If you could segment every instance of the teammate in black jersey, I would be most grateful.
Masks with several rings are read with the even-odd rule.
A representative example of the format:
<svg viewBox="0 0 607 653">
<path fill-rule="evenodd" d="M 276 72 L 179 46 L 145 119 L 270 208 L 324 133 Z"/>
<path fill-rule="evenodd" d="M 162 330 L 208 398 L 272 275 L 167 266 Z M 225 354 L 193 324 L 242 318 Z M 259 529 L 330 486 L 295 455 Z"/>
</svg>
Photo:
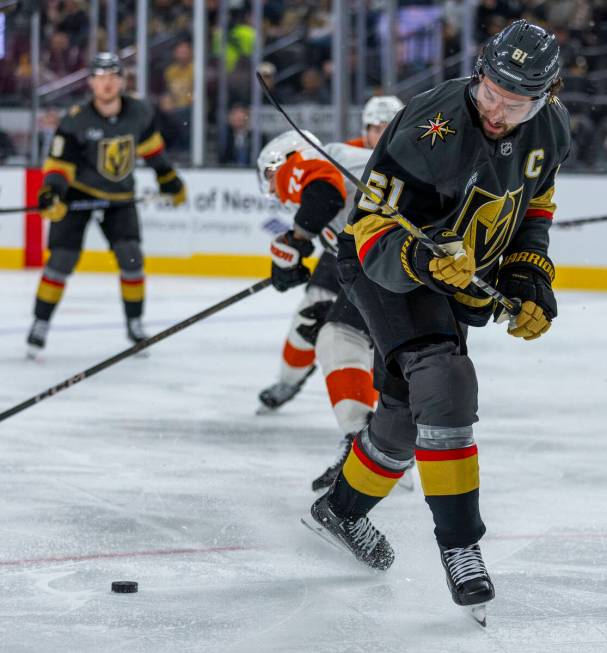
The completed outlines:
<svg viewBox="0 0 607 653">
<path fill-rule="evenodd" d="M 363 180 L 410 221 L 424 229 L 426 234 L 449 249 L 450 256 L 437 258 L 360 192 L 339 244 L 338 268 L 341 282 L 366 321 L 376 348 L 375 381 L 381 392 L 378 407 L 368 427 L 359 434 L 336 482 L 312 507 L 315 528 L 340 540 L 361 560 L 372 567 L 387 569 L 395 556 L 389 541 L 371 523 L 366 514 L 389 492 L 415 456 L 426 500 L 432 512 L 440 554 L 455 603 L 476 607 L 479 620 L 484 620 L 484 605 L 495 593 L 477 544 L 486 530 L 479 511 L 479 469 L 472 425 L 477 421 L 477 379 L 466 348 L 466 327 L 485 325 L 491 317 L 504 318 L 501 308 L 469 282 L 474 274 L 496 285 L 505 295 L 522 300 L 522 312 L 510 321 L 508 333 L 529 341 L 546 333 L 558 311 L 553 291 L 554 267 L 548 255 L 548 232 L 555 207 L 553 200 L 555 176 L 570 147 L 568 113 L 555 95 L 560 88 L 559 49 L 553 34 L 520 19 L 493 38 L 481 52 L 472 78 L 448 81 L 412 99 L 385 132 L 366 169 Z"/>
<path fill-rule="evenodd" d="M 91 217 L 91 211 L 68 211 L 67 204 L 79 200 L 103 199 L 113 203 L 105 212 L 100 226 L 119 265 L 122 295 L 129 339 L 136 342 L 145 338 L 141 322 L 144 298 L 143 256 L 140 246 L 140 229 L 136 208 L 131 202 L 134 198 L 134 171 L 136 159 L 141 158 L 155 170 L 160 192 L 170 195 L 175 206 L 185 202 L 185 187 L 166 156 L 162 137 L 155 127 L 152 110 L 146 103 L 123 94 L 125 86 L 122 63 L 115 54 L 101 53 L 92 60 L 89 82 L 93 97 L 89 102 L 73 107 L 62 120 L 53 139 L 49 156 L 43 166 L 43 183 L 39 193 L 39 204 L 42 216 L 51 220 L 48 241 L 50 256 L 45 266 L 38 288 L 35 306 L 35 319 L 27 339 L 31 356 L 44 347 L 51 317 L 62 296 L 67 279 L 79 259 L 86 227 Z"/>
</svg>

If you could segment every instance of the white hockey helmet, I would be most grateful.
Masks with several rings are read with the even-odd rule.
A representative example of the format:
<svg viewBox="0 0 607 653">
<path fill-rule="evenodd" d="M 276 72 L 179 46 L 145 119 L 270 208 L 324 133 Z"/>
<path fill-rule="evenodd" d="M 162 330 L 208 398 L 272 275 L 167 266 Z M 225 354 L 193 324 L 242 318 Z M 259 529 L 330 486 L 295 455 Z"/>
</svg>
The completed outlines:
<svg viewBox="0 0 607 653">
<path fill-rule="evenodd" d="M 259 155 L 257 161 L 257 166 L 259 182 L 262 193 L 269 194 L 269 181 L 267 176 L 269 172 L 278 170 L 286 161 L 289 155 L 295 152 L 311 147 L 309 143 L 295 130 L 289 130 L 276 137 L 264 146 Z M 303 130 L 306 135 L 316 144 L 321 145 L 320 140 L 309 131 Z"/>
<path fill-rule="evenodd" d="M 371 97 L 364 106 L 362 116 L 362 123 L 363 131 L 365 131 L 369 125 L 376 125 L 385 124 L 391 122 L 394 117 L 405 105 L 398 97 L 394 96 L 385 95 Z"/>
</svg>

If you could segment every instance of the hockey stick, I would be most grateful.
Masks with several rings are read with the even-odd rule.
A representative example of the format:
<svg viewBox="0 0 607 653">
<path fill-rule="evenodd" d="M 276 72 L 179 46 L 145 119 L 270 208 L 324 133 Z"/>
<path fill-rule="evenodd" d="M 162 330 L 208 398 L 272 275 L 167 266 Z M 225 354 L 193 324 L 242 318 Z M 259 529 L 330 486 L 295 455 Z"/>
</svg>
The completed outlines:
<svg viewBox="0 0 607 653">
<path fill-rule="evenodd" d="M 599 216 L 601 217 L 584 218 L 568 220 L 558 221 L 554 222 L 552 226 L 554 228 L 570 228 L 580 226 L 587 224 L 597 223 L 607 221 L 607 216 Z"/>
<path fill-rule="evenodd" d="M 162 331 L 107 359 L 24 401 L 1 413 L 0 414 L 0 422 L 34 405 L 47 398 L 55 395 L 59 392 L 72 386 L 131 356 L 192 325 L 197 322 L 209 317 L 234 304 L 262 290 L 271 285 L 271 278 L 266 278 L 254 284 L 248 288 Z"/>
<path fill-rule="evenodd" d="M 362 194 L 366 196 L 380 208 L 385 215 L 392 218 L 438 257 L 449 256 L 448 250 L 428 237 L 423 231 L 408 220 L 392 207 L 371 189 L 313 141 L 295 124 L 275 98 L 260 74 L 255 74 L 266 96 L 271 103 L 284 117 L 291 126 L 315 149 L 341 172 L 347 179 L 351 181 Z M 472 276 L 471 282 L 504 307 L 510 316 L 517 316 L 521 310 L 521 301 L 516 298 L 509 298 L 476 275 Z"/>
<path fill-rule="evenodd" d="M 74 211 L 99 210 L 110 208 L 129 206 L 147 201 L 148 198 L 136 198 L 130 201 L 120 202 L 112 202 L 108 200 L 94 199 L 96 200 L 77 200 L 72 202 L 67 205 L 67 211 Z M 37 206 L 29 206 L 24 207 L 0 208 L 0 214 L 10 213 L 31 212 L 39 212 L 41 208 Z"/>
</svg>

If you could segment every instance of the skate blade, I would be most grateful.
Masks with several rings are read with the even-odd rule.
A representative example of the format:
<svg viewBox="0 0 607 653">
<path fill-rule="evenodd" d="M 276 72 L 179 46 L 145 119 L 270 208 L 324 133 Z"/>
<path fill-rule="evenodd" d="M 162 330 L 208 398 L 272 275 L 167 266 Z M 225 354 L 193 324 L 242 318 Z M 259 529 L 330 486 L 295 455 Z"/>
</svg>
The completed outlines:
<svg viewBox="0 0 607 653">
<path fill-rule="evenodd" d="M 317 535 L 326 542 L 333 547 L 339 550 L 348 550 L 345 547 L 332 538 L 323 527 L 315 523 L 317 522 L 310 523 L 303 518 L 299 521 L 311 531 Z"/>
<path fill-rule="evenodd" d="M 260 404 L 255 412 L 255 414 L 260 416 L 272 414 L 276 412 L 277 408 L 278 407 L 274 408 L 268 406 L 264 404 Z"/>
<path fill-rule="evenodd" d="M 33 345 L 28 345 L 26 351 L 25 355 L 27 360 L 36 361 L 34 360 L 39 360 L 42 352 L 42 349 Z"/>
<path fill-rule="evenodd" d="M 480 604 L 467 608 L 467 609 L 474 620 L 482 627 L 486 627 L 486 604 Z"/>
</svg>

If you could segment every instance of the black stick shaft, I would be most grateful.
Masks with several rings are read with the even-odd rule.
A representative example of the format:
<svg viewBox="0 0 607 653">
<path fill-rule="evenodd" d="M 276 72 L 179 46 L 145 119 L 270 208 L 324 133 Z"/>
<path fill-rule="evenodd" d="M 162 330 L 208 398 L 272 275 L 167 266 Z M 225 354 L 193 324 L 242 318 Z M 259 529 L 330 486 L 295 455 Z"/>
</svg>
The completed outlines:
<svg viewBox="0 0 607 653">
<path fill-rule="evenodd" d="M 128 206 L 142 202 L 145 198 L 137 198 L 130 201 L 120 202 L 114 202 L 107 200 L 96 199 L 90 200 L 77 200 L 68 204 L 68 211 L 75 211 L 98 210 L 106 209 L 112 207 Z M 39 206 L 26 206 L 22 207 L 0 208 L 0 214 L 27 212 L 25 213 L 38 212 L 41 210 Z"/>
<path fill-rule="evenodd" d="M 603 222 L 607 221 L 607 216 L 598 216 L 600 217 L 582 218 L 567 220 L 561 220 L 555 221 L 552 227 L 555 228 L 569 228 L 576 227 L 588 224 Z"/>
<path fill-rule="evenodd" d="M 255 74 L 265 94 L 271 103 L 283 116 L 292 127 L 313 147 L 340 171 L 347 179 L 353 183 L 360 192 L 376 204 L 387 216 L 392 218 L 425 246 L 430 249 L 435 256 L 440 257 L 449 255 L 445 248 L 431 239 L 419 228 L 408 220 L 393 207 L 388 204 L 382 198 L 312 140 L 298 127 L 275 98 L 260 74 Z M 510 315 L 515 316 L 521 312 L 521 300 L 509 298 L 476 275 L 472 277 L 471 283 L 479 288 L 505 308 Z"/>
<path fill-rule="evenodd" d="M 89 368 L 5 411 L 0 414 L 0 421 L 4 420 L 88 378 L 117 363 L 206 318 L 211 316 L 232 305 L 262 290 L 271 285 L 271 278 L 267 278 L 254 284 L 248 288 L 180 322 Z"/>
</svg>

